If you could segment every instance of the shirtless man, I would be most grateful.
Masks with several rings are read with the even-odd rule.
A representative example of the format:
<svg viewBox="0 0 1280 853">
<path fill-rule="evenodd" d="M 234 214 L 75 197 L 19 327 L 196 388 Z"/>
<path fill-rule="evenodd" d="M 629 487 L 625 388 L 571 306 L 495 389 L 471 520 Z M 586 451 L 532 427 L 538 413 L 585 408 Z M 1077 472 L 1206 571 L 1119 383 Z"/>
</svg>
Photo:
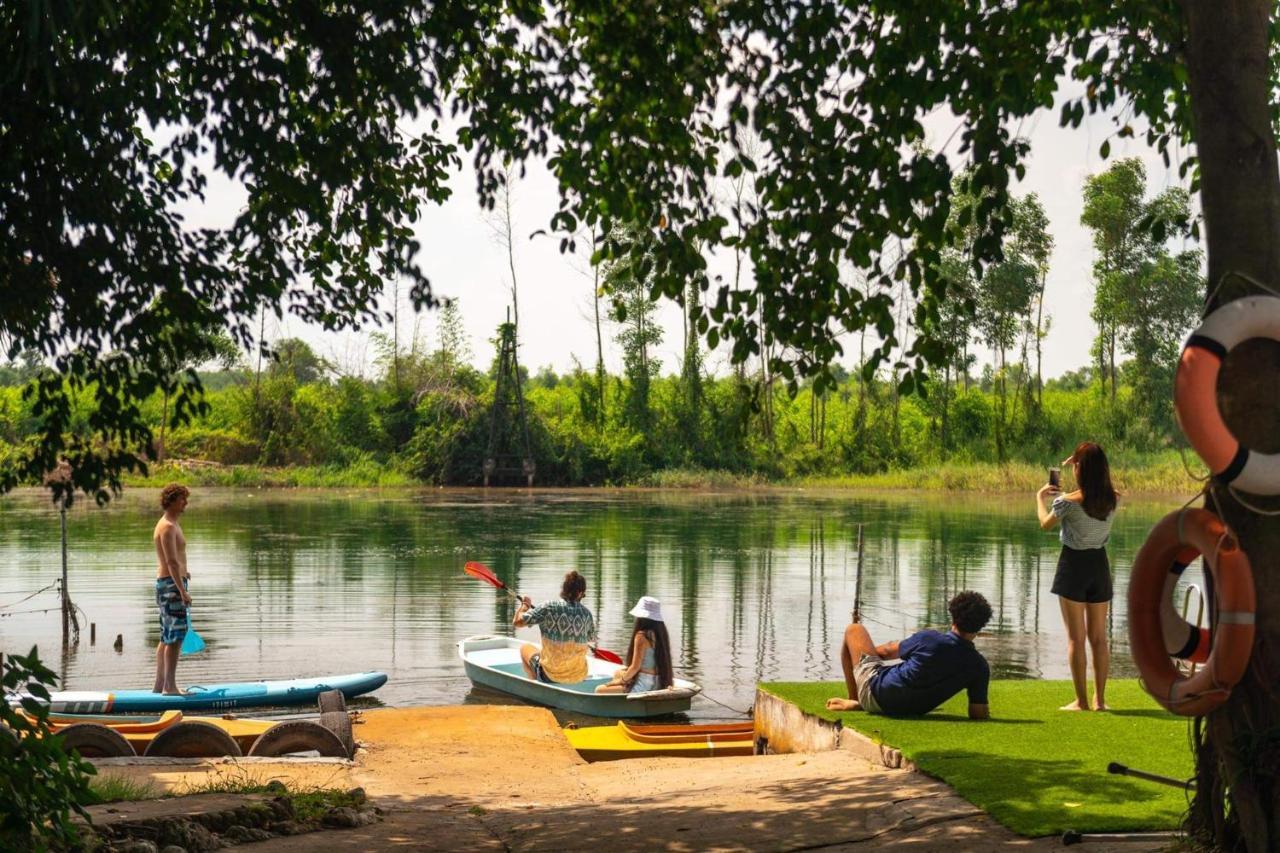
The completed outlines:
<svg viewBox="0 0 1280 853">
<path fill-rule="evenodd" d="M 189 491 L 184 485 L 170 484 L 161 491 L 160 502 L 164 514 L 154 527 L 153 538 L 157 556 L 157 573 L 155 585 L 155 597 L 159 613 L 161 636 L 156 653 L 156 676 L 153 692 L 174 695 L 182 694 L 176 684 L 176 669 L 182 643 L 188 631 L 188 609 L 192 601 L 187 588 L 190 580 L 187 568 L 185 536 L 178 522 L 188 503 Z"/>
</svg>

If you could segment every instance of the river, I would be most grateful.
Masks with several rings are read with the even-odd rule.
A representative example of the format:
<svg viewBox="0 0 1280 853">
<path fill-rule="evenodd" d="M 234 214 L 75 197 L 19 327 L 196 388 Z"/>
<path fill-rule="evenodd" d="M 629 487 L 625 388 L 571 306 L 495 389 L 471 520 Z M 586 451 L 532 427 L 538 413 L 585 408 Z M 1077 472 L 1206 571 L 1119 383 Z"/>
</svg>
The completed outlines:
<svg viewBox="0 0 1280 853">
<path fill-rule="evenodd" d="M 965 588 L 986 594 L 996 614 L 978 643 L 998 678 L 1066 678 L 1065 638 L 1056 598 L 1049 593 L 1058 552 L 1057 536 L 1037 529 L 1032 495 L 878 494 L 785 490 L 752 492 L 361 490 L 296 491 L 196 489 L 182 522 L 188 541 L 195 624 L 209 650 L 181 660 L 180 683 L 281 678 L 381 669 L 391 676 L 376 698 L 390 706 L 490 700 L 493 694 L 472 694 L 454 644 L 467 635 L 509 632 L 513 606 L 505 596 L 461 573 L 466 560 L 482 560 L 513 587 L 541 602 L 556 594 L 564 571 L 576 567 L 588 580 L 587 604 L 598 617 L 601 646 L 625 653 L 634 601 L 645 593 L 662 599 L 679 672 L 703 685 L 706 695 L 732 708 L 748 708 L 757 681 L 839 679 L 835 650 L 849 618 L 857 575 L 857 525 L 865 525 L 862 596 L 864 619 L 877 642 L 900 638 L 921 626 L 945 627 L 947 598 Z M 60 572 L 59 517 L 43 492 L 27 491 L 0 498 L 0 652 L 26 651 L 34 643 L 70 689 L 148 688 L 159 634 L 153 603 L 155 489 L 133 489 L 103 509 L 80 501 L 68 514 L 70 592 L 83 624 L 80 645 L 61 655 L 57 590 L 19 600 L 56 580 Z M 1130 562 L 1154 522 L 1181 502 L 1122 504 L 1109 545 L 1119 608 L 1111 617 L 1113 675 L 1132 676 L 1123 607 Z M 691 716 L 709 718 L 728 714 L 712 701 L 698 701 Z M 1182 582 L 1202 584 L 1198 564 Z M 89 621 L 97 624 L 97 644 L 89 645 Z"/>
</svg>

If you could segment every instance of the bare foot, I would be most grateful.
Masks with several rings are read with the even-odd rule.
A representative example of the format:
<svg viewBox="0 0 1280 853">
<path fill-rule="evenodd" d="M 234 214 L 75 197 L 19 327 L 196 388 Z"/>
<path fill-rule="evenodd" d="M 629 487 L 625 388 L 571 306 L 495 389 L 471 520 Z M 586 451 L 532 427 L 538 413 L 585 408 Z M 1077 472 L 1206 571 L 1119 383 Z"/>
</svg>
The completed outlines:
<svg viewBox="0 0 1280 853">
<path fill-rule="evenodd" d="M 1100 702 L 1095 700 L 1093 707 L 1093 711 L 1110 711 L 1109 707 L 1104 701 Z"/>
<path fill-rule="evenodd" d="M 160 695 L 173 696 L 183 696 L 188 695 L 186 691 L 182 689 L 176 689 L 173 691 L 165 691 Z"/>
<path fill-rule="evenodd" d="M 1074 701 L 1066 705 L 1062 706 L 1059 710 L 1066 711 L 1079 711 L 1088 710 L 1087 706 L 1083 706 L 1079 701 Z"/>
<path fill-rule="evenodd" d="M 839 711 L 857 711 L 862 709 L 859 701 L 834 697 L 827 700 L 826 707 L 828 710 Z"/>
</svg>

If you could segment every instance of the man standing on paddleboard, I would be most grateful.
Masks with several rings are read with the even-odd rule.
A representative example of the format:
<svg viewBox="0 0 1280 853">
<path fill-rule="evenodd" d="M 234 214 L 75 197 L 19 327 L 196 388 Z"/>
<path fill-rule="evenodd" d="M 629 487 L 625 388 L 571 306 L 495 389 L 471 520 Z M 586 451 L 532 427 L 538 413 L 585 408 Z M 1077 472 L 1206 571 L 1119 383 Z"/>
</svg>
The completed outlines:
<svg viewBox="0 0 1280 853">
<path fill-rule="evenodd" d="M 190 578 L 187 568 L 185 537 L 179 523 L 179 518 L 187 507 L 190 492 L 184 485 L 172 484 L 163 487 L 159 502 L 164 512 L 152 533 L 158 561 L 155 588 L 155 598 L 159 613 L 161 635 L 156 654 L 156 677 L 153 692 L 171 695 L 182 695 L 176 684 L 176 670 L 182 643 L 188 631 L 191 599 L 188 589 Z"/>
</svg>

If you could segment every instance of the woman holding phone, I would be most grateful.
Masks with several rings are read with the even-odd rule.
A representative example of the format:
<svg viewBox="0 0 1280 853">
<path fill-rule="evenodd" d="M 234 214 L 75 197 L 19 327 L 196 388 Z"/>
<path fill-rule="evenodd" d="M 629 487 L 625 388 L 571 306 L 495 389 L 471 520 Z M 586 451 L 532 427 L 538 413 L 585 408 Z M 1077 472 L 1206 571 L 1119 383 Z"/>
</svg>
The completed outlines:
<svg viewBox="0 0 1280 853">
<path fill-rule="evenodd" d="M 1062 493 L 1057 469 L 1050 469 L 1049 482 L 1037 492 L 1037 511 L 1041 529 L 1048 530 L 1059 524 L 1062 547 L 1052 589 L 1058 597 L 1068 637 L 1068 659 L 1075 691 L 1075 699 L 1061 710 L 1088 710 L 1086 644 L 1092 652 L 1095 690 L 1092 709 L 1106 711 L 1105 688 L 1109 670 L 1109 652 L 1106 631 L 1109 604 L 1113 596 L 1111 573 L 1105 548 L 1119 497 L 1111 482 L 1107 459 L 1102 448 L 1093 442 L 1082 442 L 1062 465 L 1073 472 L 1077 490 Z"/>
</svg>

